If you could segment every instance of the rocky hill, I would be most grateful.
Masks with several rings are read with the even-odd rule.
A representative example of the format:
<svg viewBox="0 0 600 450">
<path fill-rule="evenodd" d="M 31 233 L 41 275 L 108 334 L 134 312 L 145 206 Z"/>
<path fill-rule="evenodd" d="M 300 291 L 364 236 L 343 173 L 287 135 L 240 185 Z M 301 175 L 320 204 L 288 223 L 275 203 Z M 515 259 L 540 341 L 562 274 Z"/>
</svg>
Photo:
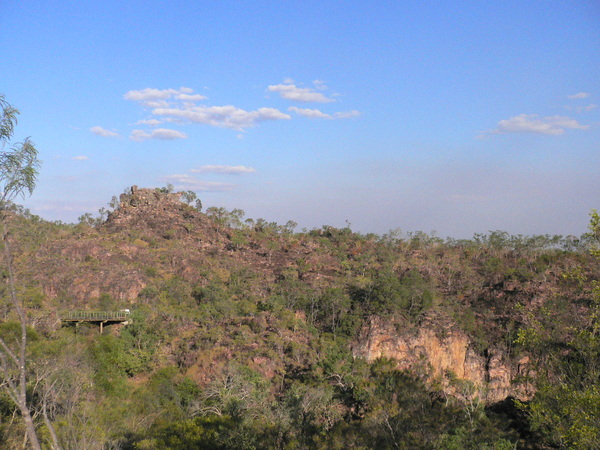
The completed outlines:
<svg viewBox="0 0 600 450">
<path fill-rule="evenodd" d="M 419 233 L 378 236 L 329 227 L 296 234 L 292 228 L 258 219 L 243 221 L 243 212 L 211 208 L 204 213 L 180 200 L 182 194 L 134 187 L 120 198 L 119 206 L 98 226 L 53 224 L 19 214 L 10 220 L 18 274 L 32 322 L 45 344 L 70 342 L 71 351 L 55 358 L 75 358 L 82 378 L 91 380 L 71 404 L 72 412 L 108 426 L 91 448 L 101 448 L 109 442 L 122 448 L 187 448 L 165 446 L 164 436 L 185 424 L 209 431 L 213 418 L 223 432 L 218 439 L 243 439 L 237 434 L 246 433 L 270 443 L 263 447 L 246 435 L 253 445 L 218 444 L 225 448 L 331 448 L 333 441 L 398 448 L 398 442 L 415 442 L 413 448 L 442 446 L 459 440 L 460 433 L 477 433 L 480 444 L 499 438 L 533 449 L 539 442 L 515 407 L 493 409 L 514 399 L 531 401 L 536 391 L 539 362 L 548 356 L 524 338 L 532 329 L 543 330 L 545 345 L 565 346 L 576 328 L 589 326 L 591 288 L 576 282 L 570 273 L 597 280 L 600 272 L 585 250 L 585 243 L 551 236 L 513 237 L 498 231 L 466 241 L 445 240 Z M 96 328 L 62 328 L 57 313 L 68 310 L 114 310 L 125 308 L 133 310 L 134 324 L 108 326 L 106 335 L 98 336 Z M 122 416 L 108 425 L 107 416 L 86 408 L 95 401 L 103 402 Z M 93 429 L 78 431 L 64 424 L 63 432 L 80 444 Z M 68 407 L 56 392 L 55 421 L 64 420 Z M 413 438 L 399 441 L 396 434 L 403 430 Z M 4 437 L 9 441 L 15 429 L 8 427 Z M 416 431 L 411 414 L 422 422 Z M 127 413 L 114 405 L 130 405 Z M 68 376 L 70 389 L 78 384 Z"/>
</svg>

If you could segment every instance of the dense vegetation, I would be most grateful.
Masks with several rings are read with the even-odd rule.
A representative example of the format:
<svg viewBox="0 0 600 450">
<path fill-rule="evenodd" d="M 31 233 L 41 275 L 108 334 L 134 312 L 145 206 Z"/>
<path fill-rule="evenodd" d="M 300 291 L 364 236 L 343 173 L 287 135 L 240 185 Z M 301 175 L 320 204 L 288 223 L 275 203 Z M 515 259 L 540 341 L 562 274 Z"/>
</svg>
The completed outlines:
<svg viewBox="0 0 600 450">
<path fill-rule="evenodd" d="M 598 254 L 593 250 L 599 236 L 597 215 L 592 216 L 591 232 L 579 238 L 554 236 L 513 236 L 498 231 L 475 236 L 470 240 L 443 239 L 422 233 L 367 235 L 332 227 L 296 232 L 293 221 L 283 226 L 263 220 L 245 220 L 243 211 L 209 207 L 205 214 L 184 202 L 154 215 L 152 207 L 124 208 L 115 198 L 99 219 L 83 215 L 79 224 L 47 222 L 14 205 L 8 221 L 19 293 L 28 316 L 28 398 L 42 445 L 76 449 L 303 448 L 445 448 L 449 449 L 594 448 L 600 444 L 598 312 Z M 491 347 L 502 347 L 510 358 L 531 357 L 537 393 L 533 399 L 487 404 L 477 396 L 451 396 L 430 378 L 427 364 L 418 370 L 399 371 L 394 360 L 382 358 L 370 363 L 352 352 L 374 317 L 403 326 L 403 333 L 426 326 L 444 334 L 449 322 L 470 337 L 474 351 L 483 356 Z M 57 313 L 69 309 L 114 310 L 131 308 L 133 324 L 108 326 L 101 336 L 96 325 L 61 326 Z M 21 448 L 24 430 L 17 407 L 6 394 L 0 394 L 0 444 L 6 448 Z M 6 289 L 0 307 L 0 336 L 8 343 L 19 334 L 18 321 Z M 188 193 L 185 200 L 192 205 L 196 199 Z"/>
</svg>

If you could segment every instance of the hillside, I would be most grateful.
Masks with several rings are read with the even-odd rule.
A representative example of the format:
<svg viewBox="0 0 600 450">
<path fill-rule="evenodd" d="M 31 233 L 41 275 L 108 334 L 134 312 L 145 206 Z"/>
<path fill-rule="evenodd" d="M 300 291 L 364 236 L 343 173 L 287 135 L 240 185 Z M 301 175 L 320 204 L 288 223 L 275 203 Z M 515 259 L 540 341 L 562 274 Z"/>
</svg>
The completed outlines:
<svg viewBox="0 0 600 450">
<path fill-rule="evenodd" d="M 513 448 L 548 448 L 562 443 L 527 419 L 526 409 L 519 409 L 512 399 L 534 404 L 543 381 L 559 373 L 548 362 L 556 350 L 570 358 L 578 331 L 594 328 L 593 284 L 582 280 L 600 280 L 600 268 L 588 250 L 590 239 L 554 236 L 523 237 L 494 232 L 459 241 L 416 233 L 376 236 L 330 227 L 297 233 L 290 222 L 284 226 L 262 220 L 244 220 L 243 212 L 211 208 L 204 213 L 180 200 L 180 195 L 163 190 L 131 188 L 103 223 L 70 225 L 47 222 L 18 210 L 9 221 L 18 281 L 32 327 L 30 370 L 38 406 L 43 404 L 64 448 Z M 102 336 L 95 325 L 62 326 L 58 314 L 71 310 L 118 310 L 131 309 L 133 324 L 107 326 Z M 14 411 L 4 398 L 0 441 L 10 448 L 23 439 L 19 422 L 8 420 Z M 4 334 L 9 332 L 13 314 L 7 299 L 2 304 Z"/>
</svg>

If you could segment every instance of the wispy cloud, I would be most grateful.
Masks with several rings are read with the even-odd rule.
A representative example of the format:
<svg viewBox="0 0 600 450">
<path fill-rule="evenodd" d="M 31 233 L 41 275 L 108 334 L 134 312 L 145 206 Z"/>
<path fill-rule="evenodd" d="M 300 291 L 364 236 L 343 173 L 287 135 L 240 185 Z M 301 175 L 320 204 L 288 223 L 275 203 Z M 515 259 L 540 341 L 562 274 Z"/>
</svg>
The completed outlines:
<svg viewBox="0 0 600 450">
<path fill-rule="evenodd" d="M 220 192 L 229 191 L 234 188 L 234 184 L 205 181 L 186 174 L 175 174 L 173 175 L 164 176 L 159 179 L 160 182 L 173 184 L 176 189 L 181 190 L 187 190 L 209 192 Z"/>
<path fill-rule="evenodd" d="M 107 130 L 100 126 L 95 126 L 89 129 L 94 134 L 103 137 L 119 137 L 119 134 L 113 131 Z"/>
<path fill-rule="evenodd" d="M 331 119 L 332 117 L 331 115 L 324 113 L 318 109 L 300 108 L 292 106 L 288 108 L 288 110 L 304 117 L 312 118 L 316 118 Z"/>
<path fill-rule="evenodd" d="M 590 105 L 581 106 L 577 106 L 565 105 L 564 108 L 568 110 L 573 111 L 577 113 L 589 112 L 590 111 L 597 108 L 599 106 L 596 104 L 588 104 Z"/>
<path fill-rule="evenodd" d="M 159 128 L 149 132 L 142 130 L 133 130 L 131 136 L 130 134 L 130 139 L 136 141 L 144 141 L 150 139 L 169 140 L 173 140 L 178 139 L 187 138 L 187 135 L 179 131 L 170 129 Z"/>
<path fill-rule="evenodd" d="M 240 131 L 253 126 L 260 122 L 275 120 L 287 120 L 292 118 L 288 115 L 274 108 L 260 108 L 254 111 L 248 111 L 229 105 L 225 106 L 198 106 L 186 108 L 157 108 L 152 111 L 156 116 L 167 116 L 178 120 L 182 122 L 187 122 L 205 124 L 217 127 L 235 129 Z"/>
<path fill-rule="evenodd" d="M 206 173 L 229 174 L 234 174 L 236 175 L 248 173 L 254 173 L 257 171 L 253 168 L 240 165 L 235 166 L 217 165 L 206 165 L 195 169 L 190 170 L 190 172 L 195 173 Z"/>
<path fill-rule="evenodd" d="M 178 93 L 178 91 L 171 89 L 166 89 L 162 90 L 150 88 L 148 88 L 141 90 L 132 90 L 123 95 L 126 100 L 137 101 L 142 101 L 162 99 L 167 99 L 173 95 Z"/>
<path fill-rule="evenodd" d="M 261 107 L 254 110 L 246 110 L 233 105 L 213 106 L 198 103 L 204 101 L 208 98 L 203 95 L 194 93 L 193 89 L 186 87 L 176 89 L 161 89 L 147 88 L 140 90 L 131 90 L 123 95 L 126 100 L 133 101 L 150 110 L 151 116 L 138 121 L 135 125 L 145 125 L 149 127 L 155 127 L 163 123 L 180 124 L 201 124 L 240 131 L 256 126 L 262 122 L 284 120 L 289 120 L 293 118 L 287 113 L 271 107 Z M 298 87 L 292 79 L 286 79 L 283 84 L 267 86 L 270 92 L 276 92 L 283 98 L 299 102 L 308 102 L 327 103 L 335 101 L 321 92 L 328 89 L 324 82 L 320 80 L 313 81 L 314 88 Z M 166 133 L 164 129 L 150 130 L 137 129 L 132 131 L 130 139 L 140 141 L 151 139 L 176 139 L 186 137 L 182 132 L 170 130 Z M 316 109 L 304 109 L 291 107 L 289 110 L 301 116 L 307 117 L 329 119 L 340 119 L 359 116 L 358 111 L 351 111 L 331 113 L 326 113 Z"/>
<path fill-rule="evenodd" d="M 70 159 L 81 161 L 87 160 L 89 159 L 88 156 L 84 156 L 83 155 L 79 156 L 75 156 Z"/>
<path fill-rule="evenodd" d="M 343 112 L 337 112 L 332 115 L 324 113 L 318 109 L 303 108 L 293 107 L 294 106 L 288 108 L 288 110 L 304 117 L 312 118 L 327 119 L 342 119 L 356 117 L 361 114 L 355 110 Z"/>
<path fill-rule="evenodd" d="M 340 112 L 336 112 L 334 115 L 335 118 L 339 119 L 356 117 L 360 116 L 360 112 L 356 110 L 352 110 L 350 111 Z"/>
<path fill-rule="evenodd" d="M 333 102 L 336 101 L 326 96 L 320 92 L 316 92 L 315 89 L 298 87 L 291 82 L 284 82 L 283 84 L 273 85 L 269 85 L 267 89 L 270 92 L 275 92 L 285 99 L 300 102 L 307 102 L 326 103 Z M 322 82 L 317 80 L 315 83 L 315 87 L 320 90 L 325 90 L 326 86 Z M 285 81 L 291 81 L 290 79 Z"/>
<path fill-rule="evenodd" d="M 207 97 L 203 95 L 199 94 L 194 94 L 180 93 L 174 97 L 178 100 L 189 102 L 194 102 L 201 101 L 207 99 Z"/>
<path fill-rule="evenodd" d="M 522 114 L 499 122 L 496 128 L 483 133 L 484 135 L 495 134 L 520 133 L 527 133 L 547 135 L 560 135 L 564 133 L 566 129 L 586 129 L 590 126 L 580 124 L 574 119 L 563 116 L 558 116 L 540 117 L 535 114 Z"/>
<path fill-rule="evenodd" d="M 169 100 L 174 99 L 186 102 L 194 102 L 204 100 L 208 97 L 200 94 L 193 94 L 194 90 L 187 87 L 182 87 L 179 89 L 161 89 L 148 88 L 141 90 L 132 90 L 124 94 L 124 99 L 131 101 L 135 101 L 148 108 L 169 107 Z"/>
<path fill-rule="evenodd" d="M 59 211 L 64 211 L 68 212 L 75 211 L 81 211 L 85 208 L 76 204 L 66 203 L 58 201 L 46 201 L 42 204 L 40 204 L 35 207 L 35 211 L 52 211 L 50 212 Z"/>
<path fill-rule="evenodd" d="M 581 92 L 578 93 L 573 95 L 568 95 L 567 97 L 572 100 L 577 99 L 583 99 L 589 97 L 590 95 L 589 93 Z"/>
<path fill-rule="evenodd" d="M 143 125 L 156 126 L 162 123 L 163 122 L 157 119 L 145 119 L 137 122 L 136 121 L 136 125 Z"/>
<path fill-rule="evenodd" d="M 323 80 L 315 80 L 314 79 L 313 84 L 317 90 L 327 90 L 328 88 Z M 293 81 L 292 82 L 293 84 Z"/>
</svg>

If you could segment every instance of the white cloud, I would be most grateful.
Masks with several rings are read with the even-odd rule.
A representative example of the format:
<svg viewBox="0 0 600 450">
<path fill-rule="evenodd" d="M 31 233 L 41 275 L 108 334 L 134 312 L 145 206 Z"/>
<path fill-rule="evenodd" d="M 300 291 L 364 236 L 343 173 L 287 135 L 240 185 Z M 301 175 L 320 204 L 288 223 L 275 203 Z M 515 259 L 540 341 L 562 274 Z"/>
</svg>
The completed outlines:
<svg viewBox="0 0 600 450">
<path fill-rule="evenodd" d="M 108 130 L 107 130 L 100 126 L 95 126 L 89 129 L 94 134 L 103 137 L 119 137 L 119 134 L 115 132 Z"/>
<path fill-rule="evenodd" d="M 88 158 L 89 157 L 81 155 L 83 156 L 76 156 L 71 158 L 71 159 L 76 160 L 85 161 L 83 160 L 88 160 Z"/>
<path fill-rule="evenodd" d="M 312 118 L 329 119 L 342 119 L 356 117 L 360 115 L 360 112 L 355 110 L 343 112 L 337 112 L 332 115 L 324 113 L 317 109 L 301 108 L 293 107 L 293 106 L 288 108 L 288 110 L 293 112 L 304 117 Z"/>
<path fill-rule="evenodd" d="M 590 105 L 580 106 L 576 106 L 564 105 L 565 109 L 573 111 L 577 113 L 581 113 L 590 111 L 598 107 L 598 105 L 594 104 L 588 104 Z"/>
<path fill-rule="evenodd" d="M 200 167 L 196 169 L 191 170 L 192 173 L 207 173 L 230 174 L 236 174 L 253 173 L 257 171 L 254 168 L 242 166 L 242 165 L 235 166 L 215 165 L 206 165 Z"/>
<path fill-rule="evenodd" d="M 564 133 L 565 129 L 586 129 L 590 126 L 580 124 L 574 119 L 563 116 L 558 116 L 540 117 L 535 114 L 522 114 L 499 122 L 496 128 L 483 134 L 528 133 L 550 135 L 560 135 Z"/>
<path fill-rule="evenodd" d="M 207 124 L 213 126 L 241 130 L 254 126 L 260 122 L 271 120 L 291 119 L 290 116 L 274 108 L 260 108 L 255 111 L 248 111 L 229 105 L 225 106 L 199 106 L 187 108 L 157 108 L 152 111 L 153 114 L 160 116 L 169 116 L 173 118 L 188 122 Z"/>
<path fill-rule="evenodd" d="M 181 93 L 175 96 L 176 99 L 188 102 L 192 102 L 201 101 L 207 99 L 207 97 L 203 95 L 199 94 L 193 94 Z"/>
<path fill-rule="evenodd" d="M 320 80 L 314 80 L 313 83 L 316 89 L 321 90 L 327 90 L 327 86 L 326 86 L 324 81 Z"/>
<path fill-rule="evenodd" d="M 156 89 L 150 88 L 129 91 L 124 95 L 125 99 L 138 102 L 142 106 L 151 110 L 151 116 L 137 122 L 136 125 L 144 125 L 155 127 L 164 123 L 193 123 L 202 124 L 241 131 L 257 125 L 261 122 L 277 120 L 291 120 L 290 115 L 275 108 L 264 107 L 253 110 L 245 110 L 232 105 L 216 106 L 208 106 L 197 103 L 206 100 L 206 96 L 194 93 L 192 88 L 183 87 L 179 89 Z M 267 86 L 269 91 L 279 93 L 280 97 L 301 102 L 314 102 L 327 103 L 335 101 L 321 92 L 328 88 L 322 80 L 313 80 L 314 88 L 302 88 L 295 85 L 292 79 L 286 79 L 283 84 Z M 305 109 L 292 107 L 288 110 L 305 117 L 328 119 L 340 119 L 358 116 L 358 111 L 339 112 L 331 114 L 325 113 L 317 109 Z M 137 129 L 131 133 L 130 139 L 140 141 L 151 139 L 173 139 L 187 137 L 182 133 L 171 131 L 167 133 L 156 130 L 151 132 Z"/>
<path fill-rule="evenodd" d="M 168 140 L 172 140 L 184 138 L 187 138 L 187 135 L 179 131 L 170 129 L 159 128 L 151 131 L 150 133 L 143 130 L 133 130 L 130 139 L 136 141 L 142 141 L 150 139 Z"/>
<path fill-rule="evenodd" d="M 173 95 L 178 93 L 178 91 L 171 89 L 160 90 L 158 89 L 147 88 L 142 90 L 132 90 L 127 92 L 124 96 L 125 100 L 137 101 L 139 102 L 151 100 L 158 100 L 160 99 L 165 100 L 169 98 Z"/>
<path fill-rule="evenodd" d="M 152 138 L 156 139 L 171 140 L 183 138 L 187 138 L 186 134 L 176 130 L 160 128 L 152 131 Z"/>
<path fill-rule="evenodd" d="M 352 110 L 350 111 L 342 112 L 338 112 L 334 114 L 334 117 L 339 119 L 356 117 L 360 116 L 360 112 L 356 110 Z"/>
<path fill-rule="evenodd" d="M 192 176 L 185 174 L 177 174 L 160 177 L 159 181 L 163 183 L 169 183 L 174 185 L 177 190 L 187 190 L 209 192 L 218 192 L 229 191 L 233 189 L 234 185 L 226 183 L 213 182 L 200 180 Z"/>
<path fill-rule="evenodd" d="M 140 142 L 151 138 L 151 134 L 148 133 L 142 130 L 133 130 L 129 138 L 131 140 Z"/>
<path fill-rule="evenodd" d="M 190 102 L 205 100 L 208 97 L 198 94 L 193 94 L 193 89 L 186 87 L 182 87 L 178 90 L 174 89 L 158 89 L 148 88 L 141 90 L 132 90 L 123 95 L 126 100 L 135 101 L 140 103 L 147 108 L 158 108 L 169 107 L 169 102 L 167 101 L 173 98 L 181 101 Z"/>
<path fill-rule="evenodd" d="M 156 108 L 167 107 L 169 106 L 169 102 L 165 100 L 145 100 L 147 101 L 140 102 L 144 107 L 149 108 Z"/>
<path fill-rule="evenodd" d="M 331 115 L 324 113 L 317 109 L 300 108 L 291 106 L 287 110 L 294 112 L 299 115 L 310 118 L 316 118 L 331 119 L 332 117 Z"/>
<path fill-rule="evenodd" d="M 324 103 L 333 102 L 334 100 L 327 97 L 325 95 L 310 88 L 301 88 L 291 83 L 283 83 L 285 84 L 269 85 L 267 89 L 271 92 L 277 92 L 284 99 L 302 102 L 311 102 Z M 316 85 L 318 89 L 323 89 L 324 85 L 320 82 Z"/>
<path fill-rule="evenodd" d="M 579 92 L 579 93 L 572 95 L 568 95 L 567 97 L 572 100 L 575 99 L 583 99 L 589 97 L 590 95 L 589 93 Z"/>
<path fill-rule="evenodd" d="M 143 125 L 156 126 L 162 123 L 160 120 L 156 119 L 144 119 L 146 120 L 141 120 L 137 122 L 136 121 L 136 125 L 142 124 Z"/>
</svg>

